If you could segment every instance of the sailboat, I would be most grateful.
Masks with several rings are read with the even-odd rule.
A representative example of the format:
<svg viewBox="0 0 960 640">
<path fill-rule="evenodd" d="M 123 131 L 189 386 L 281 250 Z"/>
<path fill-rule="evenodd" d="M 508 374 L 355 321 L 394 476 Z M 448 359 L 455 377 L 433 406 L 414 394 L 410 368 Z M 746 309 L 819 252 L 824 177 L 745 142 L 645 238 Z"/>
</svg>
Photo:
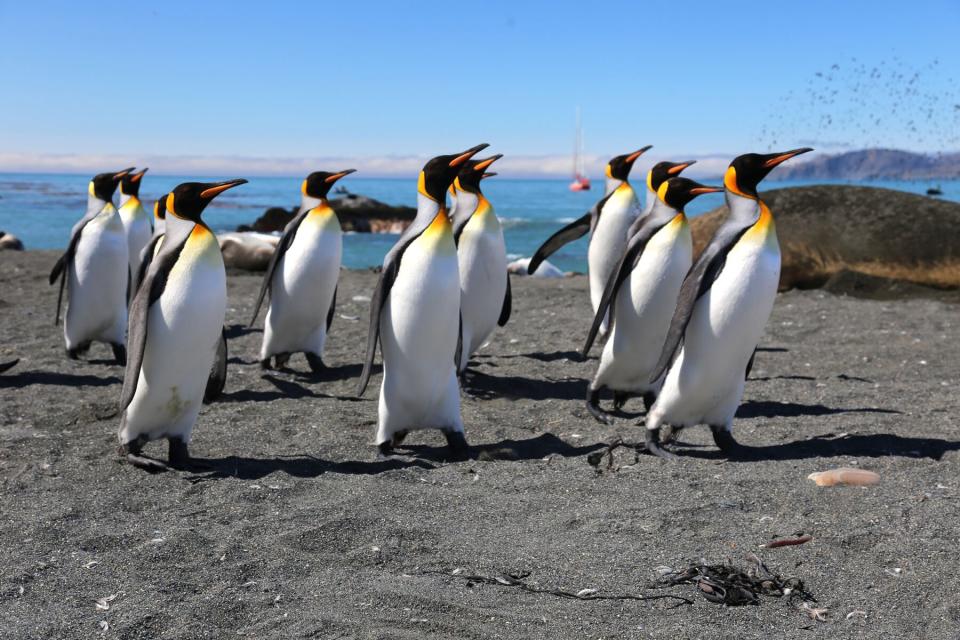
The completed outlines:
<svg viewBox="0 0 960 640">
<path fill-rule="evenodd" d="M 581 115 L 580 108 L 577 106 L 576 117 L 576 128 L 573 164 L 574 171 L 573 180 L 569 185 L 569 189 L 574 192 L 590 190 L 591 186 L 590 181 L 584 174 L 583 143 L 581 124 Z"/>
</svg>

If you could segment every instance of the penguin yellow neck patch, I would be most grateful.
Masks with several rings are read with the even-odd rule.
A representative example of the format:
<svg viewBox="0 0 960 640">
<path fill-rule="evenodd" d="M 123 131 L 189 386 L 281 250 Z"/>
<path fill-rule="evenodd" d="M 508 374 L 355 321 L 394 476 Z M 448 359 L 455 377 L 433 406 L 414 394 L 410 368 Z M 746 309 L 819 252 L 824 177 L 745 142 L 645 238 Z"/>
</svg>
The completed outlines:
<svg viewBox="0 0 960 640">
<path fill-rule="evenodd" d="M 437 201 L 426 191 L 425 180 L 425 172 L 421 171 L 418 178 L 418 183 L 417 190 L 418 188 L 418 193 L 432 200 Z"/>
<path fill-rule="evenodd" d="M 744 234 L 744 238 L 757 243 L 777 243 L 776 229 L 775 222 L 770 209 L 763 201 L 758 199 L 760 214 L 758 219 L 750 229 Z"/>
<path fill-rule="evenodd" d="M 735 194 L 742 197 L 752 199 L 757 199 L 754 197 L 742 192 L 739 188 L 737 181 L 736 172 L 735 168 L 731 166 L 727 170 L 724 176 L 724 185 L 726 189 Z"/>
</svg>

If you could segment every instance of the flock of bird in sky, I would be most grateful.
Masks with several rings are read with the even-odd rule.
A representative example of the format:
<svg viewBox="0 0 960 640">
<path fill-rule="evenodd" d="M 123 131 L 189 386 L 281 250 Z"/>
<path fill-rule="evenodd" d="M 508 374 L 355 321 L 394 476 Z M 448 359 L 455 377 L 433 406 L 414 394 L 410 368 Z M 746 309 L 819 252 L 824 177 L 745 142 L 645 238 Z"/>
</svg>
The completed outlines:
<svg viewBox="0 0 960 640">
<path fill-rule="evenodd" d="M 645 432 L 648 451 L 665 459 L 676 456 L 669 446 L 677 429 L 702 424 L 709 426 L 716 444 L 729 456 L 751 456 L 751 450 L 734 439 L 731 426 L 757 346 L 771 311 L 779 282 L 780 252 L 772 213 L 759 196 L 758 185 L 776 166 L 811 149 L 737 156 L 730 164 L 720 186 L 702 185 L 680 174 L 695 161 L 658 163 L 644 176 L 645 206 L 628 178 L 634 163 L 650 146 L 612 158 L 606 166 L 606 192 L 587 214 L 550 236 L 529 262 L 530 273 L 563 244 L 589 233 L 589 285 L 594 317 L 583 353 L 597 340 L 605 341 L 596 374 L 586 390 L 586 404 L 593 418 L 608 424 L 611 416 L 600 407 L 601 392 L 612 391 L 615 407 L 640 396 L 646 407 Z M 216 235 L 203 223 L 202 212 L 219 194 L 245 184 L 243 179 L 212 183 L 185 182 L 158 199 L 151 217 L 138 198 L 144 172 L 131 169 L 94 176 L 88 187 L 88 211 L 73 228 L 67 250 L 57 261 L 49 278 L 67 297 L 63 331 L 68 358 L 79 358 L 96 340 L 110 345 L 118 362 L 126 367 L 120 401 L 119 454 L 131 464 L 153 471 L 193 466 L 188 447 L 202 403 L 215 401 L 226 383 L 227 343 L 223 328 L 227 303 L 226 274 Z M 472 356 L 511 315 L 512 295 L 502 228 L 480 185 L 499 155 L 477 158 L 483 144 L 459 153 L 437 156 L 425 164 L 417 179 L 418 214 L 387 255 L 371 301 L 368 337 L 358 396 L 365 392 L 379 346 L 383 364 L 376 438 L 378 456 L 393 457 L 411 430 L 435 429 L 444 434 L 452 459 L 470 455 L 460 408 L 460 381 Z M 342 231 L 326 197 L 335 183 L 353 170 L 312 172 L 302 183 L 300 210 L 284 230 L 266 272 L 251 324 L 268 298 L 260 360 L 262 368 L 285 367 L 293 354 L 303 353 L 313 371 L 322 371 L 324 350 L 335 308 L 342 253 Z M 691 232 L 683 209 L 693 198 L 723 192 L 730 212 L 700 256 L 694 259 Z M 167 462 L 143 454 L 150 441 L 168 440 Z M 112 201 L 119 186 L 119 207 Z"/>
</svg>

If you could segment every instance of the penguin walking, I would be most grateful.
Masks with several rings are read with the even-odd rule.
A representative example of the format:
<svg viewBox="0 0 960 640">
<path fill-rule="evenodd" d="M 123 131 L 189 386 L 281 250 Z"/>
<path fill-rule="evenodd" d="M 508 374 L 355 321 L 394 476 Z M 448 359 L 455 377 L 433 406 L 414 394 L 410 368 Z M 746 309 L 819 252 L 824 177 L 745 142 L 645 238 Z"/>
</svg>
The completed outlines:
<svg viewBox="0 0 960 640">
<path fill-rule="evenodd" d="M 460 284 L 457 251 L 445 204 L 446 193 L 463 164 L 488 145 L 481 144 L 460 154 L 434 157 L 424 167 L 418 179 L 418 208 L 416 217 L 387 255 L 379 281 L 372 297 L 367 350 L 357 395 L 362 395 L 368 383 L 378 342 L 381 346 L 383 369 L 376 440 L 380 457 L 389 455 L 411 430 L 437 428 L 442 431 L 453 454 L 458 457 L 465 456 L 468 449 L 460 413 L 459 385 L 456 373 L 459 359 Z"/>
<path fill-rule="evenodd" d="M 350 169 L 334 173 L 313 172 L 301 183 L 302 201 L 298 214 L 287 225 L 267 268 L 250 323 L 254 324 L 266 294 L 270 291 L 270 305 L 266 316 L 260 358 L 261 367 L 269 370 L 271 357 L 275 357 L 277 368 L 284 368 L 292 353 L 303 352 L 312 371 L 319 374 L 326 368 L 322 360 L 326 338 L 334 316 L 342 250 L 342 233 L 338 217 L 327 201 L 327 195 L 333 184 L 356 170 Z"/>
<path fill-rule="evenodd" d="M 686 178 L 674 177 L 660 183 L 651 211 L 637 221 L 638 229 L 631 237 L 624 254 L 608 281 L 582 353 L 585 357 L 598 334 L 603 319 L 609 310 L 612 318 L 610 334 L 604 346 L 596 374 L 588 387 L 586 403 L 590 413 L 601 423 L 611 424 L 610 417 L 599 408 L 599 394 L 604 388 L 614 390 L 614 408 L 619 409 L 630 395 L 641 395 L 648 410 L 655 399 L 659 381 L 649 381 L 650 375 L 657 362 L 671 322 L 681 285 L 692 264 L 692 237 L 684 212 L 685 205 L 701 194 L 721 192 L 722 188 L 704 186 Z"/>
<path fill-rule="evenodd" d="M 140 285 L 144 280 L 152 262 L 159 252 L 165 235 L 164 230 L 166 211 L 166 201 L 169 194 L 165 194 L 154 203 L 154 217 L 155 223 L 153 236 L 141 252 L 139 265 L 133 281 L 131 300 L 138 290 Z M 226 382 L 228 350 L 225 327 L 221 333 L 221 338 L 203 397 L 204 404 L 210 404 L 219 398 L 224 388 Z"/>
<path fill-rule="evenodd" d="M 128 246 L 122 222 L 112 200 L 118 184 L 134 168 L 129 168 L 119 172 L 98 174 L 89 182 L 87 212 L 73 227 L 67 250 L 56 262 L 48 279 L 51 285 L 60 280 L 55 322 L 59 322 L 62 298 L 65 286 L 67 291 L 67 306 L 64 325 L 64 333 L 67 356 L 72 359 L 87 351 L 94 340 L 110 344 L 117 363 L 122 365 L 126 362 L 125 337 L 127 318 L 127 293 L 130 279 Z"/>
<path fill-rule="evenodd" d="M 744 373 L 762 335 L 773 306 L 779 282 L 781 256 L 772 213 L 756 192 L 758 184 L 776 165 L 812 149 L 801 148 L 781 153 L 743 155 L 734 159 L 724 175 L 725 196 L 729 213 L 684 280 L 659 360 L 649 379 L 652 384 L 665 375 L 660 392 L 646 418 L 646 441 L 650 452 L 667 459 L 676 456 L 660 447 L 660 430 L 663 424 L 675 429 L 707 423 L 718 447 L 729 455 L 747 455 L 748 449 L 738 444 L 732 435 L 732 421 L 741 400 L 745 382 Z"/>
<path fill-rule="evenodd" d="M 462 337 L 458 373 L 462 374 L 466 370 L 469 359 L 488 338 L 496 326 L 504 326 L 510 318 L 512 301 L 503 231 L 492 206 L 481 191 L 480 182 L 486 175 L 485 170 L 502 155 L 498 154 L 487 159 L 466 161 L 454 182 L 456 213 L 453 217 L 453 232 L 457 248 L 461 293 L 461 309 Z"/>
<path fill-rule="evenodd" d="M 144 169 L 126 175 L 121 179 L 120 188 L 119 215 L 123 225 L 128 247 L 130 275 L 136 274 L 140 264 L 140 258 L 145 246 L 149 243 L 153 235 L 153 229 L 149 215 L 145 210 L 139 198 L 139 191 L 142 178 L 148 169 Z M 132 299 L 133 289 L 131 285 L 130 299 Z"/>
<path fill-rule="evenodd" d="M 126 368 L 120 402 L 121 418 L 119 431 L 120 453 L 132 464 L 150 470 L 185 468 L 189 465 L 188 446 L 221 339 L 226 307 L 226 281 L 224 264 L 216 237 L 200 218 L 203 210 L 217 194 L 247 182 L 240 179 L 216 183 L 182 183 L 166 197 L 167 218 L 164 240 L 131 304 L 129 330 L 130 357 Z M 146 442 L 162 438 L 169 440 L 169 465 L 141 455 Z"/>
<path fill-rule="evenodd" d="M 591 233 L 588 249 L 588 274 L 592 308 L 596 312 L 605 286 L 626 246 L 628 229 L 642 213 L 636 194 L 628 179 L 634 163 L 641 155 L 653 146 L 648 145 L 632 153 L 613 157 L 606 166 L 606 194 L 585 215 L 561 229 L 552 236 L 535 252 L 528 265 L 528 274 L 533 274 L 543 261 L 564 245 L 581 237 L 587 233 Z M 606 336 L 608 319 L 604 318 L 600 333 Z"/>
</svg>

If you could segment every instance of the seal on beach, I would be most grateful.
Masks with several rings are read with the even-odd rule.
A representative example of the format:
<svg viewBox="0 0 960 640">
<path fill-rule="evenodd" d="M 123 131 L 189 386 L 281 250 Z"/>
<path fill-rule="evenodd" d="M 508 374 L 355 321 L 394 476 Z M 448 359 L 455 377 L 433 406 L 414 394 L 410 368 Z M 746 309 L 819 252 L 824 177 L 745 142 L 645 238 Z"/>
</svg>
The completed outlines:
<svg viewBox="0 0 960 640">
<path fill-rule="evenodd" d="M 462 341 L 458 374 L 465 371 L 470 357 L 490 336 L 496 326 L 505 326 L 510 317 L 512 301 L 503 231 L 493 207 L 481 191 L 480 181 L 489 174 L 483 172 L 502 155 L 498 154 L 482 160 L 471 160 L 465 163 L 454 182 L 456 209 L 453 219 L 453 233 L 457 247 L 461 292 Z"/>
<path fill-rule="evenodd" d="M 146 245 L 150 242 L 153 235 L 153 230 L 150 216 L 145 210 L 139 198 L 139 190 L 143 175 L 149 170 L 145 168 L 139 171 L 127 174 L 121 180 L 119 205 L 118 212 L 123 225 L 128 247 L 129 266 L 131 275 L 136 274 L 139 268 L 141 255 Z M 131 285 L 131 300 L 134 291 Z"/>
<path fill-rule="evenodd" d="M 94 340 L 110 344 L 117 363 L 122 365 L 126 363 L 125 335 L 127 320 L 127 295 L 130 278 L 128 246 L 123 226 L 112 199 L 120 180 L 134 169 L 132 167 L 119 172 L 98 174 L 88 184 L 88 201 L 86 214 L 73 227 L 67 250 L 56 262 L 48 278 L 51 285 L 60 280 L 55 322 L 59 322 L 61 305 L 65 285 L 67 290 L 67 304 L 64 329 L 67 356 L 72 359 L 87 351 Z"/>
<path fill-rule="evenodd" d="M 126 368 L 120 402 L 121 420 L 119 432 L 120 452 L 131 464 L 152 470 L 164 470 L 168 465 L 141 455 L 142 447 L 151 440 L 167 438 L 169 442 L 169 467 L 186 468 L 189 464 L 188 444 L 222 339 L 226 305 L 226 273 L 216 237 L 201 219 L 202 211 L 216 195 L 247 181 L 239 179 L 216 183 L 183 183 L 166 197 L 166 228 L 163 242 L 131 304 L 129 330 L 130 357 Z"/>
<path fill-rule="evenodd" d="M 416 218 L 385 257 L 383 269 L 372 297 L 366 355 L 357 395 L 362 395 L 369 381 L 376 349 L 379 340 L 383 359 L 383 377 L 380 394 L 376 442 L 380 456 L 388 456 L 411 429 L 441 429 L 454 456 L 465 457 L 468 447 L 463 431 L 457 373 L 460 357 L 460 284 L 457 252 L 452 226 L 445 210 L 446 193 L 464 163 L 488 145 L 481 144 L 459 154 L 434 157 L 425 165 L 418 178 L 418 209 Z"/>
<path fill-rule="evenodd" d="M 649 380 L 652 385 L 665 375 L 660 392 L 646 418 L 646 441 L 650 453 L 670 459 L 674 454 L 661 448 L 659 440 L 661 424 L 679 428 L 701 424 L 710 426 L 715 443 L 728 455 L 742 455 L 747 452 L 732 437 L 732 422 L 742 396 L 747 368 L 773 308 L 780 273 L 780 250 L 772 214 L 757 194 L 757 185 L 776 165 L 812 149 L 802 148 L 781 153 L 741 155 L 733 160 L 724 176 L 725 197 L 730 213 L 684 280 L 660 357 Z"/>
<path fill-rule="evenodd" d="M 266 315 L 259 363 L 263 369 L 271 369 L 270 357 L 275 357 L 276 368 L 284 368 L 292 353 L 303 352 L 312 371 L 317 374 L 326 368 L 322 360 L 327 335 L 334 316 L 342 250 L 342 231 L 337 215 L 327 202 L 327 194 L 334 183 L 356 170 L 350 169 L 333 173 L 320 171 L 310 174 L 301 185 L 301 205 L 298 213 L 286 227 L 266 270 L 250 322 L 253 326 L 268 290 L 270 294 L 270 305 Z"/>
<path fill-rule="evenodd" d="M 528 266 L 529 273 L 535 272 L 541 262 L 567 243 L 576 240 L 590 231 L 591 235 L 588 249 L 588 272 L 591 302 L 595 313 L 602 296 L 603 289 L 626 246 L 628 229 L 642 213 L 636 194 L 628 179 L 634 163 L 641 155 L 652 147 L 648 145 L 632 153 L 613 157 L 606 166 L 606 194 L 583 216 L 554 233 L 534 254 Z M 601 334 L 607 335 L 607 317 L 601 327 Z"/>
<path fill-rule="evenodd" d="M 588 353 L 609 310 L 612 320 L 609 338 L 604 346 L 597 371 L 587 390 L 586 404 L 591 415 L 600 422 L 610 425 L 611 419 L 599 407 L 600 393 L 604 388 L 614 390 L 614 408 L 619 409 L 630 395 L 641 395 L 648 410 L 657 396 L 659 380 L 650 381 L 650 375 L 656 365 L 672 319 L 681 285 L 692 264 L 693 253 L 691 232 L 683 208 L 698 195 L 723 191 L 722 187 L 709 187 L 685 178 L 673 177 L 660 185 L 650 212 L 637 221 L 638 227 L 606 286 L 582 352 L 584 356 Z"/>
</svg>

